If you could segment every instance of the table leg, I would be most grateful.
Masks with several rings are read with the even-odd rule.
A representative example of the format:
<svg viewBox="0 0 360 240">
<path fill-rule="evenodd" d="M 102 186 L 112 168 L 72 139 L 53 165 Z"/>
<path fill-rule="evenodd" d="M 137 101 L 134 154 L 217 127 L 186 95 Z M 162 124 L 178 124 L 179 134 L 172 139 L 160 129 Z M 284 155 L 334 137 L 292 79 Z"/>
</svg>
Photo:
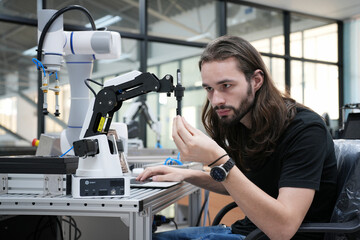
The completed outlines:
<svg viewBox="0 0 360 240">
<path fill-rule="evenodd" d="M 198 217 L 200 213 L 201 207 L 201 189 L 199 189 L 190 195 L 189 196 L 189 207 L 188 211 L 189 221 L 189 226 L 196 226 L 196 222 Z"/>
<path fill-rule="evenodd" d="M 153 219 L 150 208 L 149 210 L 138 213 L 135 212 L 130 215 L 130 225 L 129 230 L 130 240 L 151 240 L 152 238 L 152 225 Z"/>
</svg>

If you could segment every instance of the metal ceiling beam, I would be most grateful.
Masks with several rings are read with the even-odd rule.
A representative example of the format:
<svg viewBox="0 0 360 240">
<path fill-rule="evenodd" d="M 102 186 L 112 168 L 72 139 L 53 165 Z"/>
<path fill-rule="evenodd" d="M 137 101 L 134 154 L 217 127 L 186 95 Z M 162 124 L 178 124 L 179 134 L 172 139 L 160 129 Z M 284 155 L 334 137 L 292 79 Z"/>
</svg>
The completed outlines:
<svg viewBox="0 0 360 240">
<path fill-rule="evenodd" d="M 21 91 L 15 91 L 9 88 L 6 89 L 12 92 L 17 94 L 17 96 L 22 97 L 20 98 L 24 100 L 28 103 L 35 108 L 37 108 L 37 103 L 27 96 Z M 61 126 L 61 127 L 66 128 L 67 128 L 67 124 L 65 122 L 58 118 L 53 115 L 54 114 L 49 113 L 47 116 L 52 120 Z"/>
<path fill-rule="evenodd" d="M 13 136 L 18 139 L 23 140 L 29 143 L 30 143 L 32 142 L 28 140 L 17 133 L 14 132 L 4 126 L 0 124 L 0 129 L 4 130 L 6 133 L 12 136 Z"/>
<path fill-rule="evenodd" d="M 61 127 L 66 128 L 67 128 L 67 124 L 63 121 L 57 117 L 56 118 L 53 114 L 49 113 L 47 116 L 52 120 L 61 126 Z M 19 96 L 27 102 L 29 103 L 36 108 L 37 107 L 37 103 L 24 94 L 23 92 L 19 91 L 17 92 Z"/>
<path fill-rule="evenodd" d="M 110 13 L 116 11 L 117 14 L 122 13 L 123 13 L 128 10 L 132 8 L 132 6 L 122 7 L 124 8 L 118 9 L 112 9 L 108 7 L 107 7 L 103 4 L 97 3 L 99 2 L 92 1 L 88 3 L 91 4 L 96 7 L 104 10 L 105 11 Z M 139 25 L 139 20 L 131 17 L 127 15 L 121 15 L 122 18 L 128 21 L 133 23 L 134 24 Z M 117 1 L 113 3 L 115 4 L 114 5 L 118 4 L 118 1 Z"/>
<path fill-rule="evenodd" d="M 199 32 L 181 23 L 170 18 L 159 13 L 152 9 L 148 8 L 148 13 L 153 16 L 161 20 L 167 21 L 168 22 L 172 24 L 182 28 L 196 35 L 200 34 Z M 140 3 L 129 0 L 123 0 L 123 1 L 136 7 L 139 8 L 139 4 Z"/>
</svg>

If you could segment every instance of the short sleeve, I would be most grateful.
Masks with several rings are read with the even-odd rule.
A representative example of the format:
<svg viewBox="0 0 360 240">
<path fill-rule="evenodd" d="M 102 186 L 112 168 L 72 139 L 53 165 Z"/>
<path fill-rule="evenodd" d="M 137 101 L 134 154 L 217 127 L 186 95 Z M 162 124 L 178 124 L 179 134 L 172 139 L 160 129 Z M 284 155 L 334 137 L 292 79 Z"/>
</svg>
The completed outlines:
<svg viewBox="0 0 360 240">
<path fill-rule="evenodd" d="M 284 150 L 281 156 L 282 166 L 279 184 L 279 188 L 284 187 L 291 187 L 308 188 L 318 190 L 320 185 L 322 171 L 327 152 L 326 130 L 321 124 L 312 124 L 305 127 L 300 131 L 295 132 L 297 133 L 288 136 L 288 142 L 283 146 Z"/>
</svg>

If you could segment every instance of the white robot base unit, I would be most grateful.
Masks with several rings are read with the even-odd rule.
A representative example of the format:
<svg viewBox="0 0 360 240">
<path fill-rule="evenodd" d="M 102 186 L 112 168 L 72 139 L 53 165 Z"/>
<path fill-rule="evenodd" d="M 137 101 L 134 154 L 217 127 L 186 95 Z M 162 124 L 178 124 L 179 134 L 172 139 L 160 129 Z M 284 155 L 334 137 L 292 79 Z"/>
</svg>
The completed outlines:
<svg viewBox="0 0 360 240">
<path fill-rule="evenodd" d="M 130 195 L 130 177 L 113 177 L 115 178 L 108 177 L 104 178 L 96 177 L 77 177 L 73 175 L 72 178 L 72 194 L 73 198 L 83 198 L 106 197 L 121 197 Z"/>
</svg>

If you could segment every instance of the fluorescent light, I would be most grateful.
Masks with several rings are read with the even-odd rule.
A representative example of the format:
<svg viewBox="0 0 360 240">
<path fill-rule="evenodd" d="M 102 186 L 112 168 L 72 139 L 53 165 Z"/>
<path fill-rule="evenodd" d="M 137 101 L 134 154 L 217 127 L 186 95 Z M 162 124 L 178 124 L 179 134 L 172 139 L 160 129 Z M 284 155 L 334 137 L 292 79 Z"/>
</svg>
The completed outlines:
<svg viewBox="0 0 360 240">
<path fill-rule="evenodd" d="M 117 16 L 107 15 L 99 19 L 95 20 L 95 24 L 97 28 L 99 28 L 109 26 L 113 24 L 122 20 L 123 19 L 119 16 Z M 91 24 L 89 23 L 84 26 L 90 28 L 91 26 Z"/>
<path fill-rule="evenodd" d="M 29 56 L 36 56 L 37 54 L 37 50 L 36 52 L 37 46 L 36 46 L 34 47 L 33 47 L 22 52 L 22 55 Z"/>
</svg>

